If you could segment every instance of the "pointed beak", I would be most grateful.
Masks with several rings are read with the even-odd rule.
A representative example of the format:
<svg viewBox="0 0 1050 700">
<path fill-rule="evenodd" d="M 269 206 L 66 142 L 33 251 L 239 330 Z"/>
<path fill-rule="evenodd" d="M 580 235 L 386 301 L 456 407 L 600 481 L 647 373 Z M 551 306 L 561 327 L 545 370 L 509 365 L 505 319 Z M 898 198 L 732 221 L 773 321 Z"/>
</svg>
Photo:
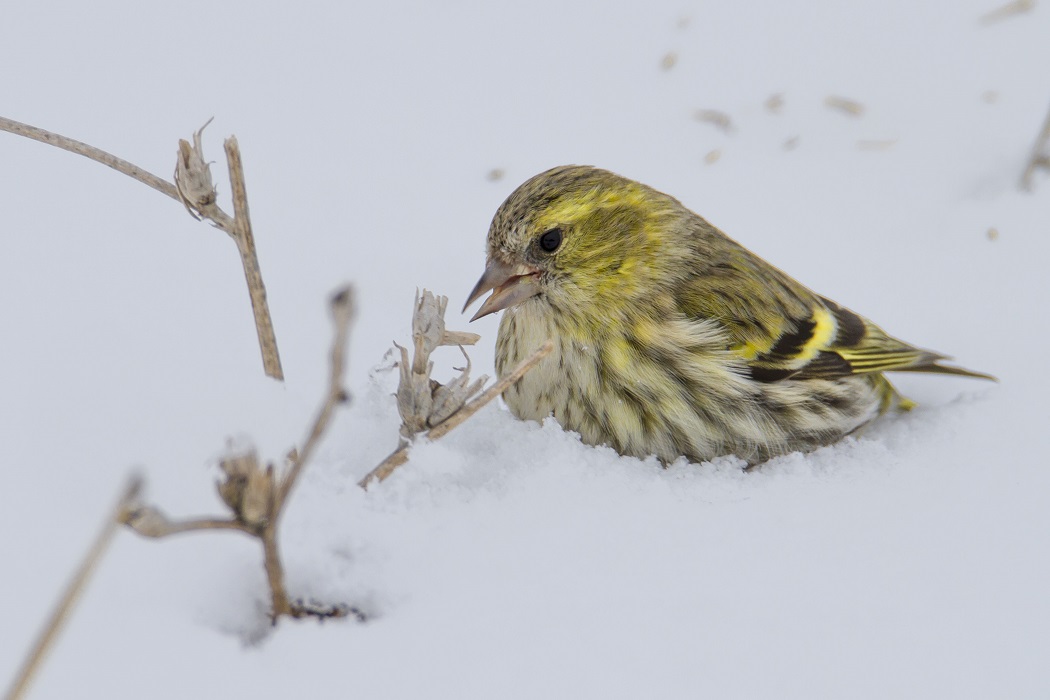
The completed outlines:
<svg viewBox="0 0 1050 700">
<path fill-rule="evenodd" d="M 494 258 L 489 261 L 485 271 L 470 294 L 464 307 L 463 311 L 489 290 L 494 290 L 492 294 L 469 321 L 473 321 L 493 313 L 513 306 L 540 293 L 539 278 L 540 269 L 523 264 L 513 265 Z"/>
</svg>

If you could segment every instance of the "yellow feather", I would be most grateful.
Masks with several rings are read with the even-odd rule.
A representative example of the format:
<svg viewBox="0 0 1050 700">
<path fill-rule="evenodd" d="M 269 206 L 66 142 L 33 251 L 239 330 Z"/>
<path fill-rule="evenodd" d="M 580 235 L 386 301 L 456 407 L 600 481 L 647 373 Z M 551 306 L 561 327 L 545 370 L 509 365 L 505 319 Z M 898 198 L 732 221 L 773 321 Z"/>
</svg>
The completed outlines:
<svg viewBox="0 0 1050 700">
<path fill-rule="evenodd" d="M 818 352 L 825 350 L 835 337 L 837 330 L 837 323 L 834 317 L 826 310 L 818 307 L 814 312 L 812 319 L 815 325 L 812 336 L 803 346 L 797 355 L 797 359 L 807 362 L 815 358 Z"/>
</svg>

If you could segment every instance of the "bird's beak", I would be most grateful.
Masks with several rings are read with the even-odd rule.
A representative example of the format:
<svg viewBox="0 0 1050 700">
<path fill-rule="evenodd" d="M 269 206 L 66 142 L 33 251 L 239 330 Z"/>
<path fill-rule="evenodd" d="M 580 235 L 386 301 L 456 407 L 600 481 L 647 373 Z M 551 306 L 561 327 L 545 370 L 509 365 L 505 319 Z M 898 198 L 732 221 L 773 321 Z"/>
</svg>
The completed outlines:
<svg viewBox="0 0 1050 700">
<path fill-rule="evenodd" d="M 470 320 L 473 321 L 500 310 L 506 309 L 540 293 L 538 276 L 541 270 L 525 264 L 512 265 L 495 258 L 491 258 L 483 274 L 470 294 L 464 307 L 464 313 L 471 304 L 488 291 L 495 290 Z"/>
</svg>

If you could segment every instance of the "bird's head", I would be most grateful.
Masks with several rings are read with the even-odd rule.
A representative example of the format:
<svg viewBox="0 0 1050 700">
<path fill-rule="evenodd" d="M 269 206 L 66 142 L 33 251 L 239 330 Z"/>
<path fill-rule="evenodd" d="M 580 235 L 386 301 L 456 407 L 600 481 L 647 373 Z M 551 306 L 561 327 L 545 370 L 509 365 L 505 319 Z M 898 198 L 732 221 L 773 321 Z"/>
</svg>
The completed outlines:
<svg viewBox="0 0 1050 700">
<path fill-rule="evenodd" d="M 471 321 L 540 296 L 550 305 L 573 314 L 603 312 L 601 307 L 629 303 L 654 290 L 651 286 L 661 279 L 668 252 L 673 254 L 676 223 L 686 210 L 676 200 L 649 187 L 610 172 L 587 166 L 562 166 L 537 175 L 519 186 L 497 210 L 487 236 L 487 267 L 468 298 L 465 308 L 487 292 L 493 290 Z"/>
</svg>

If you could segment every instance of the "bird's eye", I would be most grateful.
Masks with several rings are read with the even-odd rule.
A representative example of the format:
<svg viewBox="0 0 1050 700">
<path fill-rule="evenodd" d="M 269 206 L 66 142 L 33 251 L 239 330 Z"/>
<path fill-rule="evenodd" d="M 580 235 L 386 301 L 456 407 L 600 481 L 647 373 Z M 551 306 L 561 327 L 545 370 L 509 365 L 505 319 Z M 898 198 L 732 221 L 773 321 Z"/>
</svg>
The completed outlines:
<svg viewBox="0 0 1050 700">
<path fill-rule="evenodd" d="M 549 253 L 555 251 L 559 246 L 562 240 L 562 231 L 558 228 L 554 228 L 545 232 L 539 239 L 539 244 L 542 250 Z"/>
</svg>

